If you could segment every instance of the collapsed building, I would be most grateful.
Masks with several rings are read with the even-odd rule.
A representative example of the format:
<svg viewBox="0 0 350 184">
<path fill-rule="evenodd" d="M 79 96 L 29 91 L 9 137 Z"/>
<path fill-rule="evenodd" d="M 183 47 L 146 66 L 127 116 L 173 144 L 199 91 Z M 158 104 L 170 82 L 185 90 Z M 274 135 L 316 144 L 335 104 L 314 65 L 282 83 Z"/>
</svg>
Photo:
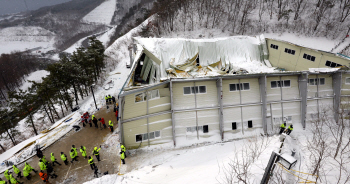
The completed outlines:
<svg viewBox="0 0 350 184">
<path fill-rule="evenodd" d="M 200 39 L 133 38 L 136 43 L 131 53 L 131 68 L 130 73 L 119 95 L 120 116 L 119 127 L 121 142 L 129 149 L 152 145 L 172 142 L 174 146 L 205 142 L 220 141 L 252 136 L 258 134 L 271 134 L 277 130 L 282 122 L 290 124 L 300 124 L 305 128 L 310 120 L 318 117 L 321 111 L 326 108 L 336 110 L 328 111 L 329 115 L 337 120 L 341 101 L 350 95 L 350 73 L 347 69 L 350 60 L 345 56 L 304 47 L 278 40 L 266 39 L 262 36 L 251 37 L 245 36 L 232 37 L 215 39 Z"/>
</svg>

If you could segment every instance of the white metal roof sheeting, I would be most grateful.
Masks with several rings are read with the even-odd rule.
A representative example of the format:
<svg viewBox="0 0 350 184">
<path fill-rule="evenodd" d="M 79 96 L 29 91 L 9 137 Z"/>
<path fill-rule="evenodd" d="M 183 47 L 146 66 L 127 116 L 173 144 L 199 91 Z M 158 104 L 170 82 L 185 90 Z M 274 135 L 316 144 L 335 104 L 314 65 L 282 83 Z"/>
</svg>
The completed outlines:
<svg viewBox="0 0 350 184">
<path fill-rule="evenodd" d="M 242 68 L 250 72 L 272 72 L 274 68 L 267 67 L 264 62 L 261 61 L 261 56 L 265 52 L 259 49 L 259 45 L 262 44 L 260 37 L 240 36 L 235 36 L 233 37 L 210 39 L 204 39 L 160 38 L 144 38 L 136 37 L 135 40 L 146 50 L 151 53 L 162 62 L 160 66 L 161 77 L 167 77 L 166 69 L 170 68 L 170 65 L 181 65 L 186 63 L 198 54 L 199 56 L 199 61 L 201 66 L 207 66 L 221 61 L 223 67 L 230 65 L 236 68 Z M 259 66 L 257 69 L 254 65 Z"/>
</svg>

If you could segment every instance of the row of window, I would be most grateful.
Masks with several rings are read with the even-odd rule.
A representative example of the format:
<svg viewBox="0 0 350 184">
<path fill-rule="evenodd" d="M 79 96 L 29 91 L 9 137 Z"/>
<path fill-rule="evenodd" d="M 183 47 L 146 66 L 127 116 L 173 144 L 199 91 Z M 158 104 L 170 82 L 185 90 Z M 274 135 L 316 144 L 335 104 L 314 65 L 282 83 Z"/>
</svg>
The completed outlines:
<svg viewBox="0 0 350 184">
<path fill-rule="evenodd" d="M 186 127 L 186 132 L 192 133 L 198 131 L 202 131 L 204 133 L 208 133 L 209 131 L 209 127 L 208 125 L 204 125 L 202 126 L 198 126 Z"/>
<path fill-rule="evenodd" d="M 278 50 L 278 45 L 271 44 L 270 47 L 274 49 Z"/>
<path fill-rule="evenodd" d="M 343 65 L 327 60 L 325 64 L 325 66 L 334 67 L 339 67 Z M 311 61 L 315 62 L 316 57 L 308 54 L 304 53 L 303 58 Z M 295 55 L 296 51 L 291 49 L 285 48 L 284 52 L 290 54 Z M 278 50 L 278 45 L 272 44 L 269 46 L 274 49 Z"/>
<path fill-rule="evenodd" d="M 231 91 L 248 90 L 250 89 L 250 87 L 249 83 L 237 83 L 235 84 L 229 84 L 230 90 Z"/>
<path fill-rule="evenodd" d="M 147 96 L 146 92 L 139 93 L 135 95 L 135 103 L 140 102 L 146 101 L 148 96 L 149 100 L 153 99 L 160 98 L 159 91 L 157 88 L 156 90 L 148 91 L 148 95 Z"/>
<path fill-rule="evenodd" d="M 290 80 L 282 80 L 280 81 L 271 81 L 271 88 L 286 87 L 290 87 L 291 83 Z"/>
<path fill-rule="evenodd" d="M 317 78 L 319 79 L 315 78 L 310 78 L 308 79 L 308 83 L 310 86 L 319 85 L 325 85 L 325 78 Z"/>
<path fill-rule="evenodd" d="M 185 87 L 183 88 L 184 92 L 184 94 L 188 94 L 201 93 L 206 93 L 206 86 L 193 86 L 191 87 Z"/>
<path fill-rule="evenodd" d="M 136 137 L 136 142 L 139 142 L 144 141 L 150 139 L 160 138 L 160 131 L 155 131 L 153 132 L 141 134 L 137 134 Z"/>
<path fill-rule="evenodd" d="M 236 130 L 237 128 L 237 122 L 232 122 L 232 130 Z M 248 128 L 253 128 L 253 124 L 252 120 L 248 120 Z"/>
<path fill-rule="evenodd" d="M 289 54 L 295 55 L 295 50 L 290 50 L 292 49 L 285 48 L 285 52 Z"/>
<path fill-rule="evenodd" d="M 335 67 L 339 67 L 343 65 L 341 65 L 331 61 L 327 60 L 325 64 L 325 66 L 328 66 L 334 68 Z"/>
<path fill-rule="evenodd" d="M 303 58 L 314 62 L 316 57 L 314 56 L 309 55 L 305 53 L 304 52 Z"/>
</svg>

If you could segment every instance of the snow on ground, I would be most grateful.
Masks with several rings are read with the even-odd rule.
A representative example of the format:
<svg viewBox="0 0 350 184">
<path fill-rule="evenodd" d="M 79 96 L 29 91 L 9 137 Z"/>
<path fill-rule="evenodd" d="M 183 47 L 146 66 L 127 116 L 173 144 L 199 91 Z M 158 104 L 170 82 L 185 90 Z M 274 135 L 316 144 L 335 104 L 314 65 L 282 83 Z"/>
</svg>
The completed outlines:
<svg viewBox="0 0 350 184">
<path fill-rule="evenodd" d="M 54 42 L 55 34 L 47 30 L 40 27 L 35 27 L 29 26 L 31 27 L 13 27 L 5 28 L 0 30 L 0 54 L 5 53 L 10 53 L 13 51 L 23 51 L 33 49 L 37 52 L 46 52 L 54 49 Z"/>
<path fill-rule="evenodd" d="M 117 0 L 107 0 L 93 10 L 83 18 L 84 21 L 94 23 L 100 23 L 104 24 L 109 25 L 111 21 L 114 14 L 116 8 L 116 4 Z"/>
<path fill-rule="evenodd" d="M 117 27 L 118 26 L 115 26 L 103 34 L 97 37 L 99 41 L 100 40 L 102 42 L 105 47 L 107 47 L 108 41 L 109 43 L 110 38 L 114 33 Z"/>
<path fill-rule="evenodd" d="M 28 81 L 34 81 L 40 83 L 42 82 L 42 78 L 47 77 L 45 76 L 49 75 L 49 72 L 45 70 L 40 70 L 36 71 L 32 73 L 24 79 L 27 81 L 23 84 L 22 85 L 20 88 L 21 89 L 24 91 L 28 89 L 30 86 L 31 88 L 32 83 Z"/>
</svg>

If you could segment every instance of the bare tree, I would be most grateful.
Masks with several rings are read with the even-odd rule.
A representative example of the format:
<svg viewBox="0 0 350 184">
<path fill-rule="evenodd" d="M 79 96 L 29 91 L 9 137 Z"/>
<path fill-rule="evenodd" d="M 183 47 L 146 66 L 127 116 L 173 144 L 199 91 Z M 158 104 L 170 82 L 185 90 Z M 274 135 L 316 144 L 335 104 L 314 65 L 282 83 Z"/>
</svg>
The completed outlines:
<svg viewBox="0 0 350 184">
<path fill-rule="evenodd" d="M 315 25 L 314 29 L 312 30 L 316 31 L 320 23 L 324 16 L 327 11 L 328 10 L 334 7 L 334 0 L 319 0 L 317 6 L 318 8 L 316 10 L 314 15 L 316 24 Z"/>
<path fill-rule="evenodd" d="M 255 161 L 258 160 L 262 152 L 270 145 L 271 141 L 270 137 L 263 137 L 259 136 L 258 138 L 257 136 L 248 140 L 241 149 L 236 149 L 233 156 L 228 164 L 219 165 L 220 171 L 222 170 L 223 174 L 223 177 L 216 180 L 220 183 L 231 183 L 229 184 L 238 183 L 242 183 L 247 184 L 251 183 L 250 179 L 253 175 L 251 172 L 251 168 Z"/>
<path fill-rule="evenodd" d="M 293 1 L 292 2 L 292 6 L 295 14 L 294 16 L 294 20 L 297 20 L 299 17 L 301 13 L 302 15 L 304 8 L 305 10 L 306 4 L 305 0 L 295 0 Z"/>
</svg>

